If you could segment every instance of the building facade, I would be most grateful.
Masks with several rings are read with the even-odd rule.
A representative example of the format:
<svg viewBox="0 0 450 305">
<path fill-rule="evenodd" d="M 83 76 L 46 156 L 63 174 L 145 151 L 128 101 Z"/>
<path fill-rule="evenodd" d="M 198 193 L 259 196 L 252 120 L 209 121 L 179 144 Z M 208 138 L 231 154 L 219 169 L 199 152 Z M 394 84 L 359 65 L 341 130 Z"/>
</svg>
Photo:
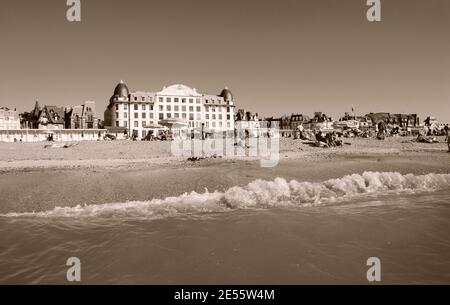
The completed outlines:
<svg viewBox="0 0 450 305">
<path fill-rule="evenodd" d="M 67 106 L 65 109 L 65 129 L 97 129 L 99 124 L 99 120 L 95 115 L 95 101 L 86 101 L 84 104 L 75 106 Z"/>
<path fill-rule="evenodd" d="M 107 107 L 104 113 L 104 124 L 105 128 L 126 128 L 130 134 L 136 132 L 139 139 L 145 137 L 150 127 L 157 126 L 167 119 L 176 120 L 186 123 L 187 128 L 191 129 L 204 128 L 216 132 L 225 131 L 234 129 L 234 100 L 231 91 L 227 88 L 223 89 L 219 95 L 201 94 L 195 89 L 182 84 L 178 84 L 163 88 L 163 90 L 156 92 L 135 91 L 131 92 L 126 84 L 122 80 L 116 87 Z"/>
<path fill-rule="evenodd" d="M 376 126 L 379 122 L 383 122 L 389 124 L 396 125 L 403 128 L 418 127 L 420 126 L 420 120 L 417 114 L 400 114 L 380 113 L 370 113 L 365 116 L 370 118 L 371 122 Z"/>
<path fill-rule="evenodd" d="M 20 119 L 16 109 L 12 109 L 5 107 L 0 107 L 0 130 L 7 130 L 20 129 Z"/>
<path fill-rule="evenodd" d="M 83 105 L 61 107 L 48 105 L 40 106 L 38 101 L 36 101 L 34 109 L 30 112 L 22 113 L 20 117 L 20 127 L 23 129 L 48 129 L 52 130 L 67 129 L 98 129 L 98 119 L 95 115 L 95 101 L 86 101 Z"/>
</svg>

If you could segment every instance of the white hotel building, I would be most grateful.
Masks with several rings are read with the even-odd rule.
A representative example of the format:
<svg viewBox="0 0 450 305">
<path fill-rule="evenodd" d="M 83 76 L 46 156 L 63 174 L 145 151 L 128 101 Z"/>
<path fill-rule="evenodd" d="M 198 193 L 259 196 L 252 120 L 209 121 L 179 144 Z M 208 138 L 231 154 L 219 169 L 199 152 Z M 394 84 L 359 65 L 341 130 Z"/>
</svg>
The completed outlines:
<svg viewBox="0 0 450 305">
<path fill-rule="evenodd" d="M 178 84 L 163 88 L 163 90 L 158 92 L 148 92 L 140 91 L 130 92 L 126 84 L 121 81 L 116 87 L 104 114 L 105 124 L 105 128 L 126 128 L 131 134 L 135 129 L 138 133 L 138 137 L 145 137 L 151 125 L 157 125 L 164 120 L 170 119 L 185 123 L 189 128 L 201 128 L 203 123 L 205 129 L 216 132 L 234 130 L 234 103 L 231 91 L 227 88 L 223 89 L 219 95 L 211 95 L 198 93 L 195 88 L 191 88 L 185 85 Z"/>
</svg>

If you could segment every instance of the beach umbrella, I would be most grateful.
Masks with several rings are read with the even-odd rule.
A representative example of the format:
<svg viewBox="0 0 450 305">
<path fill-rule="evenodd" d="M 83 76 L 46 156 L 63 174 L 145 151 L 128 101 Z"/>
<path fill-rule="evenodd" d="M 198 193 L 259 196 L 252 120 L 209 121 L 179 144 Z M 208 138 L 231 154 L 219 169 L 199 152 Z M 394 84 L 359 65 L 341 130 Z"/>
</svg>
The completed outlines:
<svg viewBox="0 0 450 305">
<path fill-rule="evenodd" d="M 180 128 L 187 127 L 189 123 L 185 120 L 171 118 L 169 119 L 161 120 L 159 123 L 164 126 L 168 127 L 169 128 Z"/>
</svg>

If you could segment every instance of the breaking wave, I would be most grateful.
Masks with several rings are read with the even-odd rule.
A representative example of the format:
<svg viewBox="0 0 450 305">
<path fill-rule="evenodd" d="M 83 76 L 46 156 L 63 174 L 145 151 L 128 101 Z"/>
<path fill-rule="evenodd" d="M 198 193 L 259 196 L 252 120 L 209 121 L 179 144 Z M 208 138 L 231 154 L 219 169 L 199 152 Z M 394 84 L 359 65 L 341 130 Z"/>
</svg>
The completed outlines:
<svg viewBox="0 0 450 305">
<path fill-rule="evenodd" d="M 57 207 L 50 211 L 25 213 L 11 213 L 0 216 L 7 217 L 95 217 L 101 216 L 106 217 L 157 218 L 180 215 L 217 212 L 221 212 L 238 209 L 280 207 L 284 206 L 293 207 L 297 206 L 302 207 L 323 205 L 347 201 L 361 196 L 374 195 L 395 194 L 409 192 L 426 192 L 444 189 L 450 187 L 450 174 L 434 174 L 418 175 L 408 174 L 404 175 L 394 172 L 365 172 L 361 175 L 357 174 L 348 175 L 337 179 L 332 179 L 322 182 L 309 182 L 287 181 L 280 177 L 272 181 L 256 180 L 243 187 L 235 186 L 224 192 L 215 191 L 210 193 L 207 189 L 204 193 L 190 192 L 177 197 L 170 197 L 163 199 L 155 199 L 147 201 L 132 201 L 121 203 L 111 203 L 96 205 L 81 205 L 74 207 Z"/>
</svg>

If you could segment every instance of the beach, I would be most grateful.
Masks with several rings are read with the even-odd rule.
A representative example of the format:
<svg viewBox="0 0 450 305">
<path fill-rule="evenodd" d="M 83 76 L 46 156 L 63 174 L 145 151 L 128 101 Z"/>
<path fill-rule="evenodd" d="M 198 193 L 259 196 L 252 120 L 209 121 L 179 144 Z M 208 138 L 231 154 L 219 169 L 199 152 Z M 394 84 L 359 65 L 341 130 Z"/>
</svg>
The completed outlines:
<svg viewBox="0 0 450 305">
<path fill-rule="evenodd" d="M 415 143 L 412 138 L 396 137 L 381 141 L 357 138 L 344 140 L 352 145 L 334 148 L 323 148 L 313 147 L 298 140 L 282 138 L 280 142 L 280 160 L 278 165 L 272 168 L 261 168 L 258 159 L 241 157 L 206 158 L 198 161 L 189 161 L 185 158 L 172 156 L 170 142 L 132 142 L 128 141 L 96 142 L 81 142 L 76 146 L 68 148 L 43 148 L 49 143 L 0 143 L 0 175 L 2 182 L 0 186 L 1 200 L 0 213 L 17 212 L 43 211 L 59 206 L 75 206 L 81 204 L 93 204 L 139 200 L 147 200 L 177 196 L 190 191 L 203 192 L 207 189 L 211 191 L 222 191 L 237 185 L 241 186 L 257 179 L 271 180 L 280 177 L 290 180 L 307 181 L 320 181 L 366 171 L 396 171 L 404 174 L 445 173 L 450 173 L 449 154 L 442 138 L 439 144 Z"/>
<path fill-rule="evenodd" d="M 8 248 L 0 252 L 0 283 L 65 283 L 65 258 L 72 256 L 80 257 L 83 263 L 83 283 L 179 284 L 299 284 L 366 283 L 367 257 L 376 256 L 383 260 L 383 283 L 448 283 L 450 276 L 449 206 L 450 156 L 443 138 L 436 144 L 416 143 L 413 138 L 391 137 L 384 141 L 357 138 L 343 140 L 349 144 L 335 148 L 313 147 L 299 140 L 281 139 L 279 164 L 271 168 L 262 168 L 257 158 L 238 158 L 212 157 L 193 161 L 170 155 L 170 142 L 83 142 L 68 148 L 43 148 L 47 143 L 0 143 L 0 180 L 0 241 Z"/>
</svg>

